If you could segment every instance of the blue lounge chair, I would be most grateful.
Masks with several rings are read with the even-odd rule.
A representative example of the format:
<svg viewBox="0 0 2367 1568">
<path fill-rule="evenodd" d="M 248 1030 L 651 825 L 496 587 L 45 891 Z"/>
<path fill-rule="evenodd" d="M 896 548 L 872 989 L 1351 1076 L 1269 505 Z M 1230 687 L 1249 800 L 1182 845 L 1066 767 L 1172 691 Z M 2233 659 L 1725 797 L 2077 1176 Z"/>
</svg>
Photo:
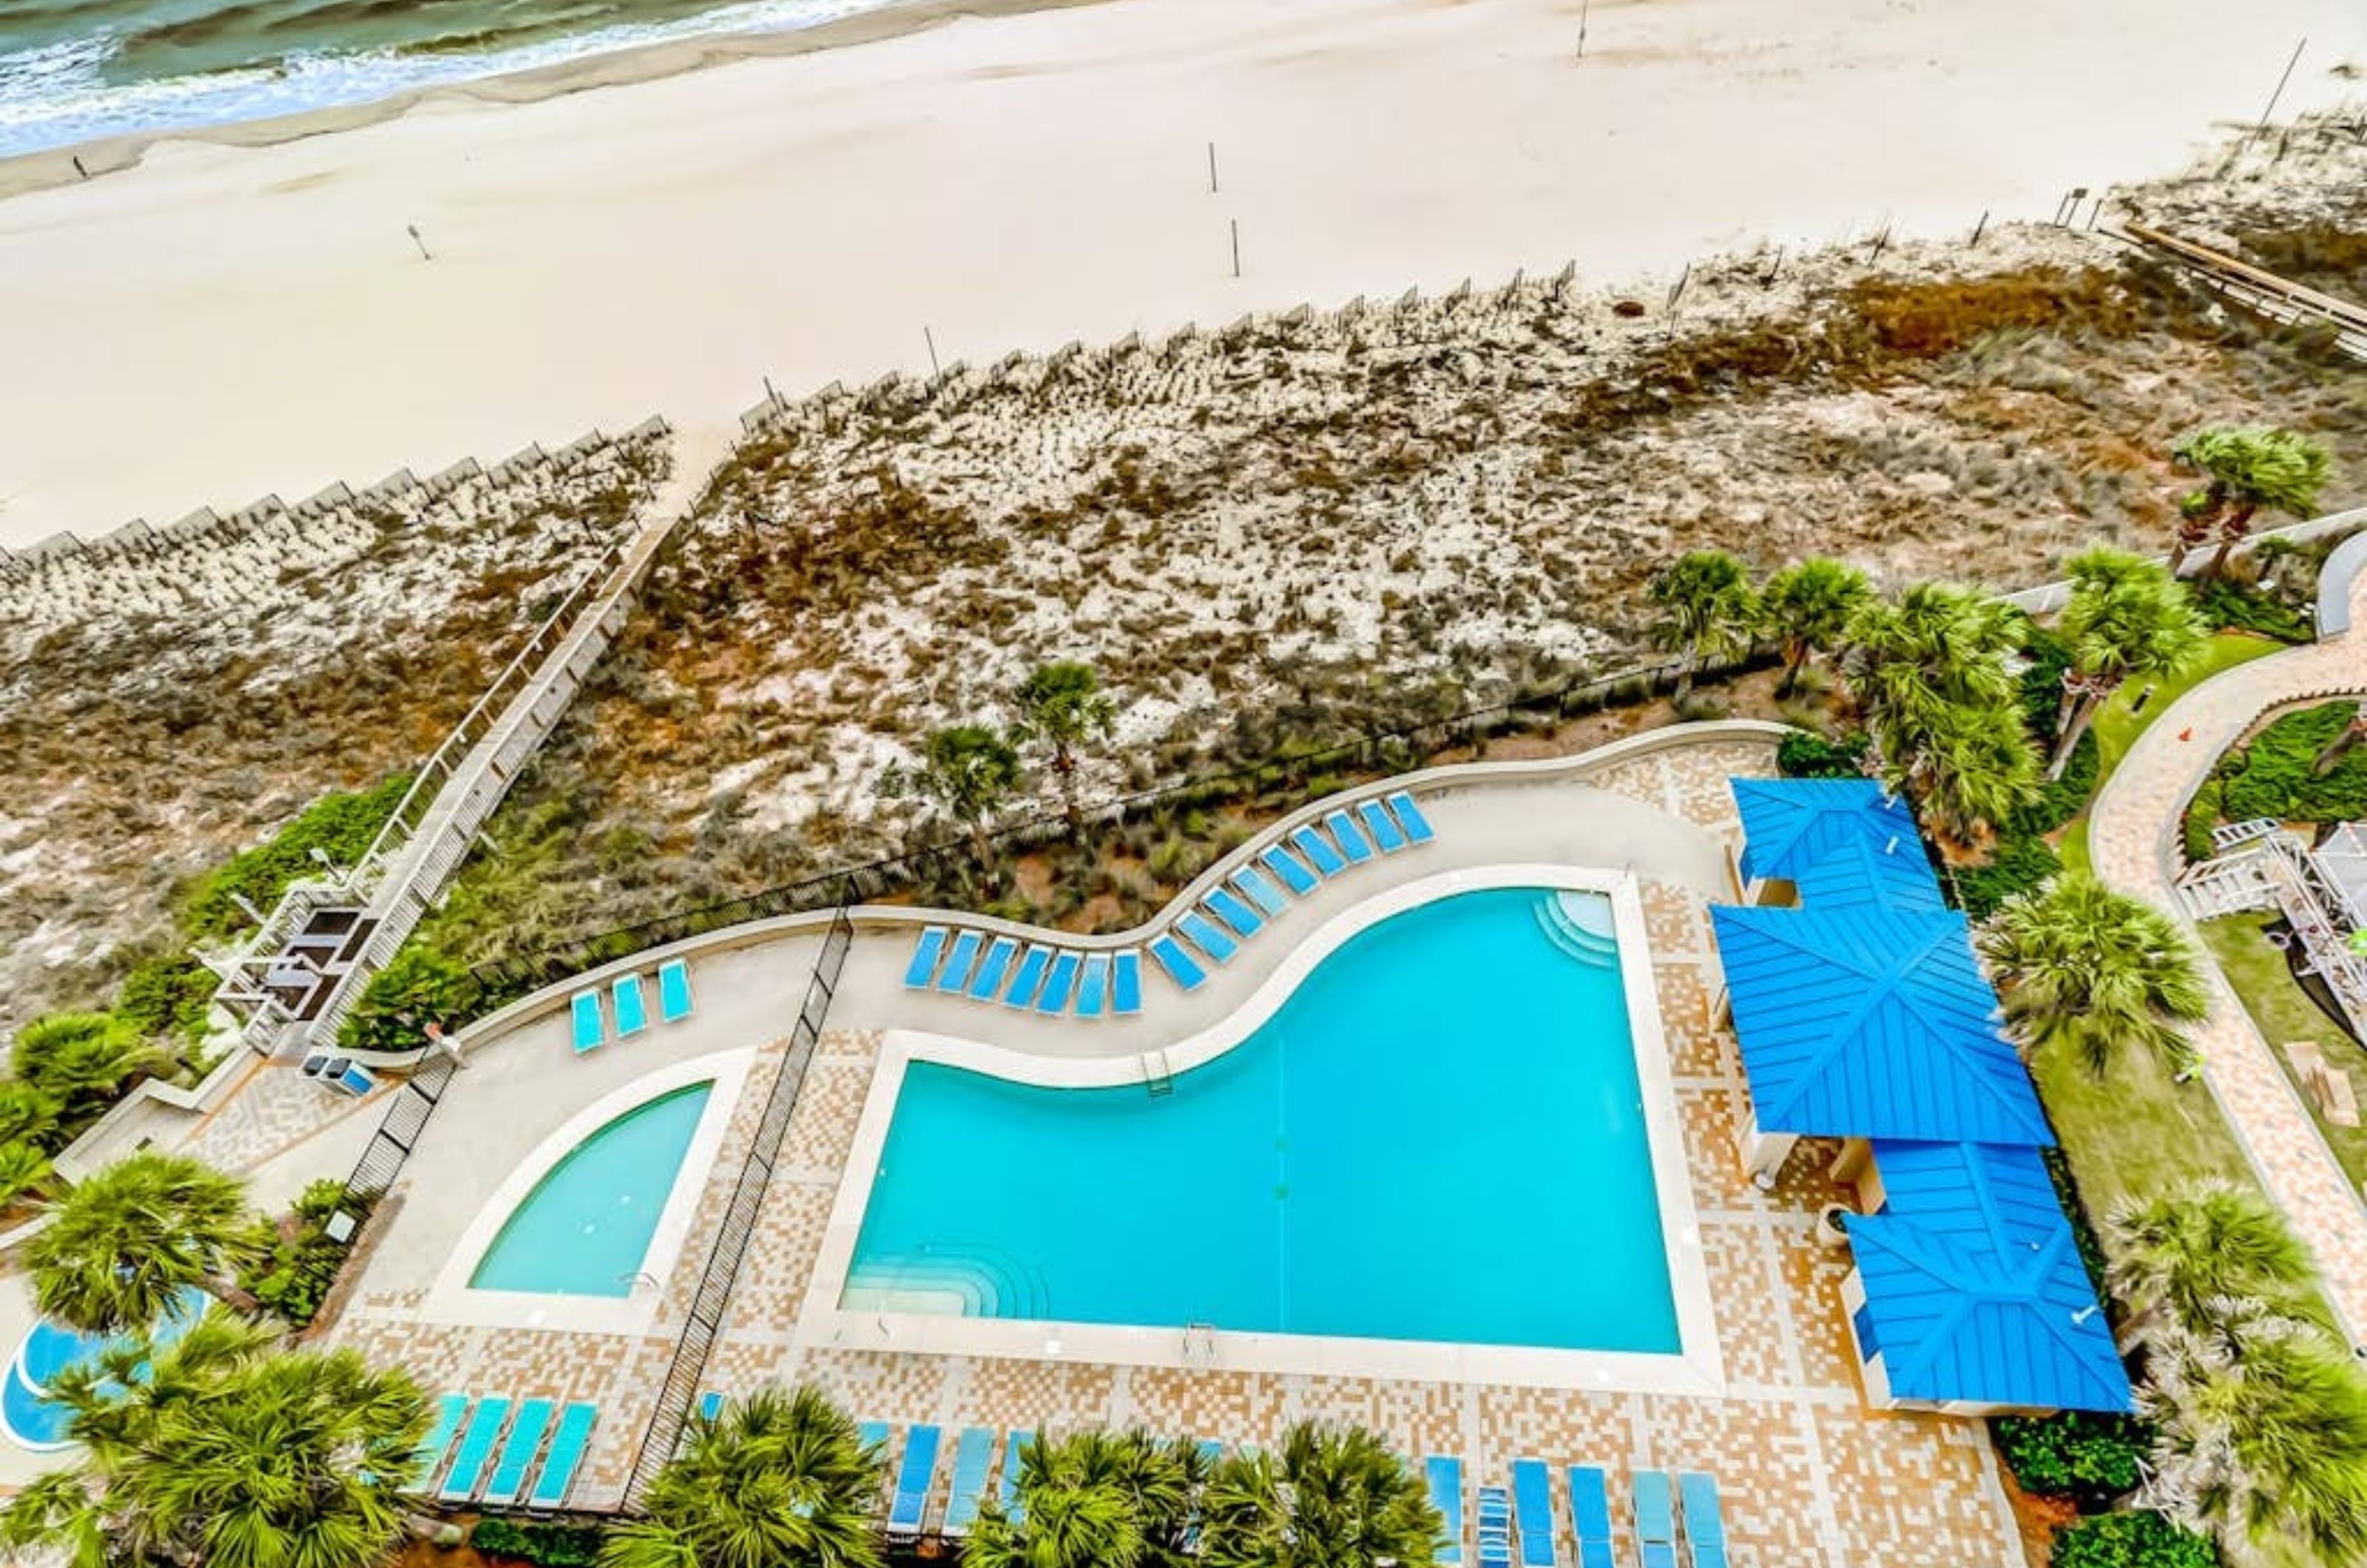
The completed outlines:
<svg viewBox="0 0 2367 1568">
<path fill-rule="evenodd" d="M 1399 791 L 1387 797 L 1387 805 L 1393 812 L 1408 840 L 1417 845 L 1432 841 L 1435 836 L 1434 831 L 1409 792 Z"/>
<path fill-rule="evenodd" d="M 888 1423 L 877 1420 L 861 1422 L 858 1426 L 858 1441 L 866 1453 L 877 1455 L 884 1468 L 891 1429 Z M 875 1510 L 885 1498 L 884 1493 L 875 1497 L 872 1505 Z"/>
<path fill-rule="evenodd" d="M 947 1503 L 940 1531 L 948 1538 L 958 1539 L 968 1536 L 979 1511 L 993 1454 L 992 1432 L 982 1427 L 965 1427 L 957 1441 Z"/>
<path fill-rule="evenodd" d="M 1268 917 L 1280 917 L 1287 908 L 1287 900 L 1281 889 L 1265 872 L 1253 866 L 1243 868 L 1230 878 L 1231 886 L 1244 895 Z"/>
<path fill-rule="evenodd" d="M 966 987 L 983 940 L 979 931 L 965 930 L 956 934 L 934 988 L 942 992 L 958 992 Z"/>
<path fill-rule="evenodd" d="M 1477 1492 L 1478 1562 L 1484 1568 L 1509 1568 L 1512 1562 L 1511 1539 L 1512 1511 L 1508 1492 L 1502 1487 L 1481 1486 Z"/>
<path fill-rule="evenodd" d="M 487 1506 L 509 1506 L 516 1504 L 525 1490 L 527 1475 L 549 1429 L 555 1409 L 551 1401 L 536 1397 L 523 1402 L 481 1499 Z"/>
<path fill-rule="evenodd" d="M 1395 821 L 1376 800 L 1366 800 L 1356 807 L 1357 817 L 1373 840 L 1384 853 L 1393 853 L 1406 847 L 1408 841 Z"/>
<path fill-rule="evenodd" d="M 1204 1462 L 1211 1467 L 1223 1457 L 1224 1444 L 1218 1439 L 1200 1439 L 1196 1445 L 1197 1452 Z"/>
<path fill-rule="evenodd" d="M 1604 1472 L 1596 1467 L 1572 1466 L 1568 1473 L 1580 1568 L 1615 1568 Z"/>
<path fill-rule="evenodd" d="M 571 1000 L 572 1041 L 573 1051 L 580 1055 L 596 1048 L 605 1042 L 605 1026 L 598 990 L 591 989 L 576 993 Z"/>
<path fill-rule="evenodd" d="M 1082 963 L 1081 955 L 1073 952 L 1062 951 L 1052 960 L 1035 1009 L 1038 1013 L 1056 1014 L 1066 1010 Z"/>
<path fill-rule="evenodd" d="M 637 974 L 626 974 L 614 980 L 611 989 L 617 1037 L 621 1040 L 637 1033 L 646 1028 L 649 1021 L 640 979 Z"/>
<path fill-rule="evenodd" d="M 469 1395 L 447 1393 L 438 1402 L 433 1425 L 420 1450 L 420 1461 L 411 1479 L 410 1490 L 424 1492 L 433 1483 L 472 1403 Z"/>
<path fill-rule="evenodd" d="M 1014 938 L 1004 936 L 995 938 L 980 963 L 968 988 L 968 994 L 972 999 L 986 1000 L 994 998 L 1005 980 L 1018 945 Z"/>
<path fill-rule="evenodd" d="M 1318 885 L 1318 878 L 1304 863 L 1277 844 L 1262 851 L 1258 859 L 1296 896 L 1304 897 L 1312 892 Z"/>
<path fill-rule="evenodd" d="M 1518 1524 L 1520 1561 L 1523 1568 L 1555 1568 L 1557 1559 L 1555 1547 L 1548 1471 L 1541 1461 L 1524 1459 L 1514 1461 L 1512 1467 L 1513 1496 Z"/>
<path fill-rule="evenodd" d="M 1290 843 L 1311 863 L 1321 877 L 1328 879 L 1344 871 L 1347 863 L 1311 826 L 1303 826 L 1293 830 L 1289 836 Z"/>
<path fill-rule="evenodd" d="M 689 1015 L 694 1008 L 685 961 L 675 959 L 662 964 L 658 972 L 661 1021 L 669 1023 L 679 1021 Z"/>
<path fill-rule="evenodd" d="M 1640 1559 L 1643 1568 L 1676 1568 L 1675 1530 L 1670 1476 L 1664 1471 L 1637 1471 L 1632 1483 Z"/>
<path fill-rule="evenodd" d="M 1207 918 L 1195 908 L 1187 911 L 1175 921 L 1174 929 L 1217 963 L 1222 964 L 1238 950 L 1238 944 L 1220 931 Z"/>
<path fill-rule="evenodd" d="M 1035 1437 L 1031 1430 L 1014 1430 L 1007 1435 L 998 1492 L 1000 1506 L 1006 1517 L 1014 1524 L 1024 1522 L 1025 1509 L 1018 1497 L 1018 1488 L 1023 1467 L 1022 1450 Z"/>
<path fill-rule="evenodd" d="M 529 1509 L 554 1510 L 564 1503 L 584 1456 L 598 1415 L 597 1406 L 588 1403 L 574 1403 L 564 1408 L 536 1482 L 527 1500 Z"/>
<path fill-rule="evenodd" d="M 1453 1568 L 1462 1562 L 1464 1529 L 1462 1462 L 1456 1458 L 1433 1456 L 1427 1460 L 1425 1466 L 1431 1500 L 1444 1518 L 1443 1540 L 1435 1559 L 1438 1563 Z"/>
<path fill-rule="evenodd" d="M 1210 890 L 1205 899 L 1205 907 L 1212 912 L 1234 933 L 1244 939 L 1254 935 L 1263 926 L 1264 920 L 1248 903 L 1226 887 L 1219 886 Z"/>
<path fill-rule="evenodd" d="M 1350 864 L 1360 864 L 1373 858 L 1374 852 L 1344 809 L 1331 811 L 1324 818 L 1324 825 Z"/>
<path fill-rule="evenodd" d="M 1113 954 L 1112 974 L 1112 1010 L 1119 1016 L 1134 1016 L 1141 1011 L 1139 952 L 1128 948 Z"/>
<path fill-rule="evenodd" d="M 726 1402 L 725 1395 L 719 1391 L 709 1391 L 702 1394 L 698 1407 L 699 1417 L 711 1424 L 719 1419 Z"/>
<path fill-rule="evenodd" d="M 922 931 L 903 979 L 907 988 L 925 988 L 932 983 L 949 932 L 945 927 L 928 927 Z"/>
<path fill-rule="evenodd" d="M 925 1517 L 941 1438 L 939 1429 L 932 1425 L 917 1425 L 910 1428 L 906 1448 L 899 1470 L 886 1529 L 891 1539 L 912 1540 L 920 1537 Z"/>
<path fill-rule="evenodd" d="M 1025 1009 L 1032 1005 L 1040 988 L 1045 972 L 1052 958 L 1052 949 L 1040 945 L 1032 945 L 1021 959 L 1002 999 L 1005 1004 L 1014 1008 Z"/>
<path fill-rule="evenodd" d="M 1082 1018 L 1097 1018 L 1103 1015 L 1107 1006 L 1112 955 L 1098 952 L 1084 957 L 1075 1006 L 1076 1014 Z"/>
<path fill-rule="evenodd" d="M 507 1397 L 496 1395 L 481 1400 L 470 1418 L 453 1459 L 452 1465 L 436 1495 L 439 1501 L 449 1503 L 466 1501 L 475 1495 L 507 1422 L 513 1404 Z"/>
<path fill-rule="evenodd" d="M 1172 935 L 1161 934 L 1149 943 L 1150 952 L 1154 959 L 1182 990 L 1190 992 L 1197 989 L 1206 979 L 1206 971 Z"/>
<path fill-rule="evenodd" d="M 1717 1483 L 1714 1476 L 1704 1472 L 1680 1472 L 1676 1477 L 1682 1503 L 1686 1545 L 1693 1568 L 1727 1568 L 1727 1546 Z"/>
</svg>

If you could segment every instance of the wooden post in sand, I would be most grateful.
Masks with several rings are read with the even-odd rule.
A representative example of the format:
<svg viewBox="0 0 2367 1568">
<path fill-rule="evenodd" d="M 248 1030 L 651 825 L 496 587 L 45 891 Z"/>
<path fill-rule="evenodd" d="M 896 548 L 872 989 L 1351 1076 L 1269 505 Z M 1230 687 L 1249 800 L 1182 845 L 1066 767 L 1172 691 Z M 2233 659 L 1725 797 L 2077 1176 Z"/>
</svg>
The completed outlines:
<svg viewBox="0 0 2367 1568">
<path fill-rule="evenodd" d="M 2259 128 L 2264 133 L 2269 128 L 2274 110 L 2306 45 L 2307 39 L 2305 35 L 2299 41 L 2264 109 Z"/>
<path fill-rule="evenodd" d="M 932 367 L 932 379 L 941 378 L 937 352 L 934 347 L 933 333 L 925 323 L 923 329 L 924 337 Z"/>
<path fill-rule="evenodd" d="M 419 250 L 424 261 L 432 261 L 432 256 L 425 244 L 418 228 L 415 224 L 406 224 L 406 230 Z"/>
<path fill-rule="evenodd" d="M 1977 247 L 1983 235 L 1990 213 L 1986 209 L 1978 220 L 1968 243 L 1969 247 Z"/>
<path fill-rule="evenodd" d="M 1241 275 L 1238 219 L 1229 220 L 1231 241 L 1232 265 L 1232 276 L 1238 279 Z"/>
<path fill-rule="evenodd" d="M 1217 194 L 1218 189 L 1217 169 L 1215 145 L 1212 140 L 1207 144 L 1207 153 L 1210 194 Z"/>
<path fill-rule="evenodd" d="M 1581 0 L 1580 17 L 1577 44 L 1576 58 L 1583 60 L 1587 36 L 1590 0 Z"/>
</svg>

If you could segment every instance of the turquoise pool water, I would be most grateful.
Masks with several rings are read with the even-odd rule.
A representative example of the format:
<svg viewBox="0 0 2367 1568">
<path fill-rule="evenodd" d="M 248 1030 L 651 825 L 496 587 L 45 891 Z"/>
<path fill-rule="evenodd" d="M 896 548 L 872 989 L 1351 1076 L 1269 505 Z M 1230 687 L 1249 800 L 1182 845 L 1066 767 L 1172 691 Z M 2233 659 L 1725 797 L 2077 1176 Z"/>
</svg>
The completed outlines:
<svg viewBox="0 0 2367 1568">
<path fill-rule="evenodd" d="M 612 1297 L 628 1297 L 714 1085 L 711 1081 L 685 1087 L 654 1098 L 598 1129 L 562 1158 L 512 1213 L 470 1279 L 477 1289 Z"/>
<path fill-rule="evenodd" d="M 1510 888 L 1447 897 L 1371 926 L 1326 959 L 1250 1039 L 1154 1096 L 1144 1088 L 1082 1090 L 1027 1087 L 934 1063 L 908 1068 L 872 1186 L 842 1304 L 1013 1318 L 1658 1353 L 1682 1349 L 1607 898 Z"/>
</svg>

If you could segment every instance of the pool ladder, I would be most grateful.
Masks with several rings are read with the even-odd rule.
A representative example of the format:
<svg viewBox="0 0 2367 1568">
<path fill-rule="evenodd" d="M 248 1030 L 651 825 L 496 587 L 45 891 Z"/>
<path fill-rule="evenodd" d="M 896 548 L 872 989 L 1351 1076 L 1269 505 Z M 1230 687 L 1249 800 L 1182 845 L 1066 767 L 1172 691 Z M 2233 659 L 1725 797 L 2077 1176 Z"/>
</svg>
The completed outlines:
<svg viewBox="0 0 2367 1568">
<path fill-rule="evenodd" d="M 1169 1068 L 1164 1047 L 1144 1054 L 1141 1059 L 1145 1086 L 1150 1096 L 1153 1098 L 1163 1097 L 1173 1093 L 1173 1074 Z"/>
</svg>

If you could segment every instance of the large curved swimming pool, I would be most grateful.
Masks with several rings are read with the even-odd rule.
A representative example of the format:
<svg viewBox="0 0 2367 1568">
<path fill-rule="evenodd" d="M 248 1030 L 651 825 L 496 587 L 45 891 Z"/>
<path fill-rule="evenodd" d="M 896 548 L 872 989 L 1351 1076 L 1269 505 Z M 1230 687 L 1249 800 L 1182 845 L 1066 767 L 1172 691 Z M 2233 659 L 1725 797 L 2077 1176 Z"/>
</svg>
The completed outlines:
<svg viewBox="0 0 2367 1568">
<path fill-rule="evenodd" d="M 715 1085 L 709 1080 L 660 1094 L 597 1129 L 565 1155 L 511 1213 L 470 1277 L 471 1289 L 619 1298 L 629 1296 Z"/>
<path fill-rule="evenodd" d="M 1319 964 L 1275 1013 L 1238 1046 L 1172 1081 L 1172 1091 L 1041 1089 L 923 1061 L 907 1067 L 866 1207 L 841 1306 L 1022 1319 L 1654 1353 L 1682 1348 L 1609 899 L 1601 894 L 1513 888 L 1451 895 L 1362 931 Z"/>
</svg>

